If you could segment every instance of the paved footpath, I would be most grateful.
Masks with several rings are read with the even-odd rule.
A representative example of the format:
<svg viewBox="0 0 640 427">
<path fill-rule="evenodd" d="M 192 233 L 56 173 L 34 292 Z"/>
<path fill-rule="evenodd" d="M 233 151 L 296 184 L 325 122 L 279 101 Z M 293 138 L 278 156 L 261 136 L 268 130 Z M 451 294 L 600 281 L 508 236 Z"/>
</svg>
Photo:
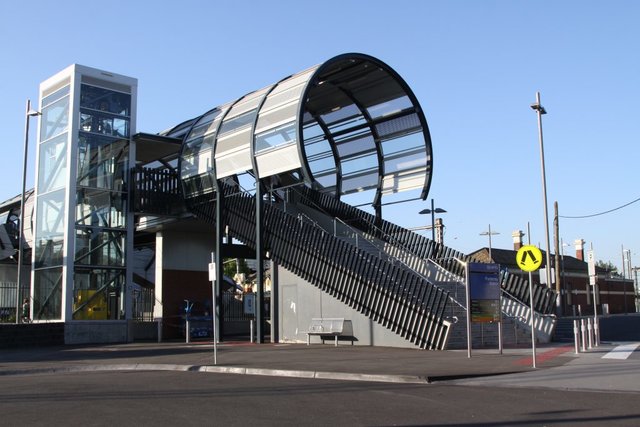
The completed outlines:
<svg viewBox="0 0 640 427">
<path fill-rule="evenodd" d="M 537 370 L 532 368 L 531 349 L 505 349 L 501 355 L 496 349 L 486 350 L 474 350 L 470 359 L 465 351 L 428 351 L 413 349 L 341 345 L 337 347 L 331 345 L 223 343 L 218 345 L 215 364 L 212 343 L 140 343 L 105 345 L 49 347 L 6 350 L 0 351 L 0 376 L 72 371 L 135 370 L 176 370 L 315 378 L 394 382 L 423 383 L 542 371 L 568 364 L 577 358 L 571 346 L 564 345 L 539 348 L 537 352 Z"/>
<path fill-rule="evenodd" d="M 456 384 L 508 387 L 545 388 L 584 391 L 629 392 L 640 393 L 640 353 L 639 349 L 640 343 L 604 343 L 600 346 L 574 356 L 567 364 L 546 369 L 539 369 L 517 374 L 511 374 L 481 378 L 468 378 L 455 381 Z"/>
</svg>

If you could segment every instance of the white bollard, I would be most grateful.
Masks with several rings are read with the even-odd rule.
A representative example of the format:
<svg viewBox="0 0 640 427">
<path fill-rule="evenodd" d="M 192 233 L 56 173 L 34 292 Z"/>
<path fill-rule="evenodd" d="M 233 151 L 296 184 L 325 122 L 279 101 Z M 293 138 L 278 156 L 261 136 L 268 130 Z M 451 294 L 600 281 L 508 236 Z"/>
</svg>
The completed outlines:
<svg viewBox="0 0 640 427">
<path fill-rule="evenodd" d="M 594 318 L 594 326 L 593 324 L 594 330 L 594 344 L 597 348 L 599 346 L 600 342 L 599 324 L 599 320 L 598 318 Z"/>
<path fill-rule="evenodd" d="M 190 321 L 187 319 L 185 323 L 185 332 L 186 342 L 187 344 L 190 343 Z"/>
<path fill-rule="evenodd" d="M 585 321 L 583 318 L 581 321 L 581 325 L 582 345 L 582 351 L 585 352 L 586 352 L 586 328 Z"/>
<path fill-rule="evenodd" d="M 574 320 L 574 337 L 575 349 L 575 353 L 578 354 L 579 352 L 579 344 L 580 340 L 579 331 L 579 324 L 578 320 Z"/>
<path fill-rule="evenodd" d="M 591 318 L 587 319 L 588 338 L 588 348 L 591 349 L 593 348 L 592 333 L 592 329 Z"/>
</svg>

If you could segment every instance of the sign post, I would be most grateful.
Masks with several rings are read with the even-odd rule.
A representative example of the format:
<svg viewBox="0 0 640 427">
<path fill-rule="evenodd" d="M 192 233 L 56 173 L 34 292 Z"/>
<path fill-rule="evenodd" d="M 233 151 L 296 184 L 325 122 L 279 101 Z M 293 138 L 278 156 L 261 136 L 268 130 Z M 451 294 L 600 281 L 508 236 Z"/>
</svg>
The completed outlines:
<svg viewBox="0 0 640 427">
<path fill-rule="evenodd" d="M 215 286 L 216 278 L 216 264 L 214 260 L 214 254 L 212 251 L 211 256 L 211 262 L 208 266 L 209 278 L 212 284 L 212 325 L 213 329 L 212 331 L 214 354 L 214 365 L 217 365 L 217 312 L 218 314 L 217 305 L 217 298 Z"/>
<path fill-rule="evenodd" d="M 531 316 L 531 328 L 532 350 L 532 367 L 536 369 L 536 346 L 535 323 L 535 315 L 533 297 L 532 272 L 538 269 L 542 263 L 542 253 L 538 247 L 531 245 L 525 245 L 519 249 L 516 255 L 516 262 L 520 269 L 529 273 L 530 312 Z"/>
</svg>

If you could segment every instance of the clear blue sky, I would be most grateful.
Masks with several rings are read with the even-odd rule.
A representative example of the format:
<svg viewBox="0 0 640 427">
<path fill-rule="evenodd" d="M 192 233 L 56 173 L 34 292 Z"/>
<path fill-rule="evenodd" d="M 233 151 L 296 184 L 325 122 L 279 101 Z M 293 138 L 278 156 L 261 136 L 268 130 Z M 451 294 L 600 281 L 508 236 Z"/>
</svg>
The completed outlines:
<svg viewBox="0 0 640 427">
<path fill-rule="evenodd" d="M 531 227 L 531 242 L 545 248 L 540 159 L 536 114 L 529 108 L 539 90 L 548 113 L 543 119 L 550 222 L 556 200 L 562 216 L 581 216 L 610 210 L 639 198 L 640 120 L 640 1 L 431 1 L 325 0 L 321 2 L 287 1 L 123 1 L 95 2 L 63 0 L 8 1 L 0 1 L 0 33 L 3 147 L 1 201 L 20 194 L 25 99 L 37 101 L 39 83 L 74 62 L 135 77 L 139 80 L 138 131 L 157 132 L 338 54 L 355 51 L 373 55 L 393 67 L 410 85 L 424 109 L 431 132 L 434 151 L 434 173 L 430 196 L 444 209 L 445 243 L 466 253 L 488 245 L 487 237 L 478 235 L 492 225 L 494 248 L 512 248 L 511 231 Z M 560 235 L 566 243 L 581 237 L 594 247 L 596 259 L 621 265 L 622 247 L 631 250 L 633 266 L 640 265 L 640 202 L 593 219 L 560 219 Z M 430 217 L 417 214 L 429 201 L 386 209 L 385 217 L 403 226 L 414 227 L 430 222 Z M 32 186 L 35 136 L 32 132 L 28 186 Z"/>
</svg>

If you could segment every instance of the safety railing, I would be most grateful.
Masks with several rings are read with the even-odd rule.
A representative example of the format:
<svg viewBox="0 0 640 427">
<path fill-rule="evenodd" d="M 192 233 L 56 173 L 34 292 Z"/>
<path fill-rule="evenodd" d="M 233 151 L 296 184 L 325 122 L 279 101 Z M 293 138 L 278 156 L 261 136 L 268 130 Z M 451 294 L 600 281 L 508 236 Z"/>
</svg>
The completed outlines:
<svg viewBox="0 0 640 427">
<path fill-rule="evenodd" d="M 181 196 L 179 185 L 179 180 L 176 172 L 169 169 L 157 169 L 151 168 L 137 167 L 131 170 L 130 187 L 132 206 L 133 211 L 137 213 L 145 213 L 157 215 L 177 215 L 185 211 L 184 203 Z"/>
<path fill-rule="evenodd" d="M 389 253 L 406 257 L 410 255 L 413 263 L 408 265 L 420 271 L 421 260 L 429 259 L 458 276 L 464 277 L 464 266 L 453 260 L 458 259 L 469 261 L 473 259 L 453 249 L 432 241 L 416 233 L 382 219 L 377 219 L 372 215 L 357 208 L 340 201 L 334 197 L 303 186 L 293 189 L 300 197 L 301 201 L 332 216 L 340 218 L 349 224 L 389 243 L 390 247 L 385 248 Z M 529 281 L 513 276 L 504 276 L 501 287 L 523 304 L 528 304 Z M 549 314 L 554 311 L 555 293 L 551 290 L 539 284 L 534 284 L 534 309 L 541 314 Z"/>
<path fill-rule="evenodd" d="M 16 293 L 17 289 L 17 282 L 0 282 L 0 323 L 16 323 L 16 303 L 22 304 L 25 298 L 29 298 L 30 292 L 29 287 L 22 287 L 19 298 Z M 18 310 L 18 314 L 22 315 L 22 306 Z"/>
<path fill-rule="evenodd" d="M 272 258 L 284 267 L 372 319 L 422 348 L 438 349 L 444 347 L 449 325 L 443 318 L 448 301 L 448 293 L 434 286 L 421 276 L 405 267 L 361 250 L 323 230 L 267 203 L 264 207 L 264 232 L 263 241 Z M 225 189 L 224 205 L 226 213 L 224 220 L 235 237 L 249 246 L 255 247 L 255 197 Z M 215 201 L 213 196 L 201 195 L 187 201 L 191 209 L 202 219 L 215 222 Z"/>
</svg>

